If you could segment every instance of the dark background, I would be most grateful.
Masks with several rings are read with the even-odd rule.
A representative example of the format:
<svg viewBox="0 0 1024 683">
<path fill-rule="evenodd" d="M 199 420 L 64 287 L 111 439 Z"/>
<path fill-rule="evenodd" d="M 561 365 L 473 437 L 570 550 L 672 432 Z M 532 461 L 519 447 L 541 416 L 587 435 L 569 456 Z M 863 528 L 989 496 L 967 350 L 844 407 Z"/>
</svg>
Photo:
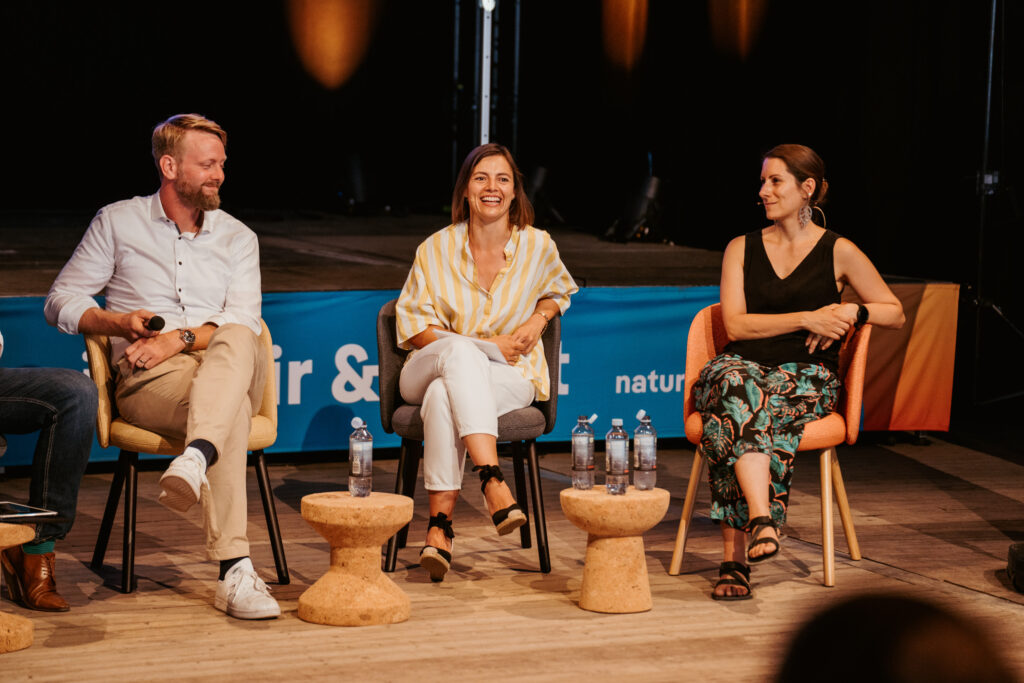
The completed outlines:
<svg viewBox="0 0 1024 683">
<path fill-rule="evenodd" d="M 515 2 L 500 0 L 493 139 L 512 146 L 526 174 L 540 164 L 548 170 L 547 196 L 571 226 L 603 234 L 647 176 L 649 159 L 664 188 L 659 238 L 720 250 L 732 236 L 761 225 L 764 217 L 755 204 L 761 154 L 779 142 L 800 142 L 815 148 L 826 161 L 829 183 L 828 226 L 858 242 L 884 274 L 958 281 L 969 300 L 979 274 L 979 201 L 975 183 L 982 157 L 990 3 L 977 0 L 765 1 L 764 20 L 746 59 L 721 50 L 711 40 L 709 3 L 651 0 L 643 56 L 630 74 L 609 65 L 602 47 L 601 3 L 524 0 L 519 4 L 519 90 L 514 92 Z M 456 0 L 380 1 L 369 51 L 356 73 L 336 91 L 323 88 L 301 66 L 289 29 L 286 1 L 195 5 L 7 2 L 0 7 L 0 126 L 6 133 L 2 212 L 91 212 L 109 202 L 157 188 L 148 146 L 151 126 L 173 113 L 195 111 L 217 120 L 230 133 L 225 209 L 243 215 L 350 211 L 349 199 L 358 199 L 362 210 L 443 212 L 450 198 L 453 166 L 473 145 L 474 2 L 462 1 L 459 79 L 453 78 Z M 1022 58 L 1013 38 L 1024 26 L 1024 7 L 1001 2 L 990 167 L 1001 170 L 1001 192 L 992 198 L 984 234 L 983 291 L 1020 325 L 1024 317 L 1015 270 L 1022 245 L 1021 178 Z M 995 318 L 985 318 L 983 353 L 1024 349 Z M 960 360 L 973 357 L 973 309 L 968 301 L 961 310 Z"/>
</svg>

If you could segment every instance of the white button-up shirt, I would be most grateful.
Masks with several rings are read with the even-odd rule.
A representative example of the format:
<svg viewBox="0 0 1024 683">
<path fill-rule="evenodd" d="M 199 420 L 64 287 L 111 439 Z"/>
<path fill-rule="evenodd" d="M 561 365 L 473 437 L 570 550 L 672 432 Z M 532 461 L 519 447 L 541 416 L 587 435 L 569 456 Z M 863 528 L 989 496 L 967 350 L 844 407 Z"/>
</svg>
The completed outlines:
<svg viewBox="0 0 1024 683">
<path fill-rule="evenodd" d="M 165 331 L 197 327 L 208 322 L 215 324 L 240 323 L 260 334 L 261 294 L 258 241 L 256 235 L 241 222 L 221 210 L 206 212 L 199 233 L 181 233 L 165 213 L 158 193 L 147 197 L 136 197 L 103 207 L 92 221 L 83 239 L 52 285 L 45 303 L 46 319 L 65 333 L 77 334 L 79 321 L 86 311 L 99 305 L 92 297 L 106 288 L 106 311 L 127 312 L 142 308 L 165 318 Z M 116 363 L 130 342 L 120 337 L 112 337 L 112 361 Z"/>
</svg>

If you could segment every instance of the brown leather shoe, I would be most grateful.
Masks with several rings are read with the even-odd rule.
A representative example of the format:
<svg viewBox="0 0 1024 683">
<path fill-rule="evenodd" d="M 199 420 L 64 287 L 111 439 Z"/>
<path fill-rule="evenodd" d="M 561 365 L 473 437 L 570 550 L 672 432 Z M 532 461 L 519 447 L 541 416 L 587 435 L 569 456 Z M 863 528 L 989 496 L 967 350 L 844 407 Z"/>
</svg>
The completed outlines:
<svg viewBox="0 0 1024 683">
<path fill-rule="evenodd" d="M 29 609 L 52 612 L 64 612 L 70 609 L 69 604 L 57 593 L 54 578 L 55 553 L 37 554 L 25 554 L 20 545 L 3 551 L 0 555 L 0 564 L 11 599 Z"/>
</svg>

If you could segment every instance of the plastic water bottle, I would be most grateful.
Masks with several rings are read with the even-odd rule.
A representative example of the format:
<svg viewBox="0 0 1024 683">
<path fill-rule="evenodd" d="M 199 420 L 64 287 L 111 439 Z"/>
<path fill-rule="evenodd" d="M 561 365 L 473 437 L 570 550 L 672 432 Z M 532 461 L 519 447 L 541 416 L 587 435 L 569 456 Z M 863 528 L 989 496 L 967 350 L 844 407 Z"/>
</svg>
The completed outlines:
<svg viewBox="0 0 1024 683">
<path fill-rule="evenodd" d="M 634 432 L 634 487 L 639 490 L 651 490 L 656 486 L 657 434 L 651 423 L 650 418 L 642 408 L 636 415 L 640 423 Z"/>
<path fill-rule="evenodd" d="M 582 415 L 578 417 L 578 422 L 572 431 L 572 482 L 575 489 L 587 490 L 592 488 L 594 483 L 594 433 L 591 425 L 598 415 L 594 414 L 589 419 Z"/>
<path fill-rule="evenodd" d="M 366 497 L 370 495 L 372 487 L 372 459 L 373 440 L 371 435 L 366 428 L 365 422 L 360 417 L 356 417 L 351 420 L 351 425 L 354 429 L 349 438 L 349 454 L 350 472 L 348 482 L 348 490 L 353 497 Z"/>
<path fill-rule="evenodd" d="M 622 420 L 616 417 L 612 422 L 612 427 L 606 435 L 605 447 L 606 451 L 606 488 L 609 494 L 622 495 L 626 493 L 629 477 L 629 437 L 627 433 L 622 427 Z"/>
</svg>

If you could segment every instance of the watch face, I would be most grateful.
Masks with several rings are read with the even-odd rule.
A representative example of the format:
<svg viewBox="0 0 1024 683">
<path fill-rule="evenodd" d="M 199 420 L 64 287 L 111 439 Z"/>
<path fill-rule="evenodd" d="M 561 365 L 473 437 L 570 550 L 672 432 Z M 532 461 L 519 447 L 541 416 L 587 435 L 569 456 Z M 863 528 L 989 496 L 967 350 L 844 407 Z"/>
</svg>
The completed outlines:
<svg viewBox="0 0 1024 683">
<path fill-rule="evenodd" d="M 190 345 L 194 343 L 196 339 L 195 333 L 191 330 L 185 329 L 180 331 L 180 337 L 186 344 Z"/>
</svg>

